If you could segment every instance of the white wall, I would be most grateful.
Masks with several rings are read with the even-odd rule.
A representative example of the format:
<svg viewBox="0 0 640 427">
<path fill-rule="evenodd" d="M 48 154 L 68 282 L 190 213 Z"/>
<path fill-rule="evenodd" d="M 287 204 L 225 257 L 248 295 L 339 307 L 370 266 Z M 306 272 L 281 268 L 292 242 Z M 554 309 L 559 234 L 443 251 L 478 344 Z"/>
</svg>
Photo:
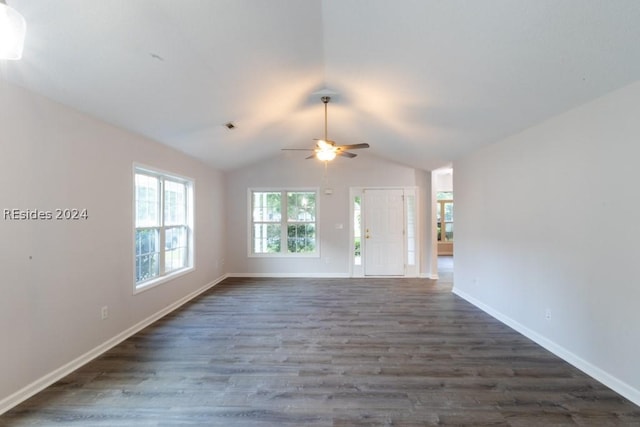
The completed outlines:
<svg viewBox="0 0 640 427">
<path fill-rule="evenodd" d="M 455 291 L 538 341 L 640 405 L 640 308 L 640 284 L 638 273 L 640 248 L 640 81 L 454 162 L 456 176 L 454 187 L 456 202 Z M 544 319 L 548 309 L 551 319 Z"/>
<path fill-rule="evenodd" d="M 298 153 L 285 153 L 262 163 L 234 171 L 227 175 L 227 232 L 229 237 L 228 254 L 226 262 L 227 272 L 239 274 L 302 274 L 336 276 L 348 275 L 350 271 L 349 234 L 350 214 L 349 187 L 417 187 L 422 210 L 419 226 L 421 242 L 429 242 L 431 238 L 430 227 L 430 175 L 425 172 L 383 160 L 362 151 L 355 160 L 339 158 L 329 164 L 325 177 L 324 163 L 313 160 L 304 160 L 305 155 Z M 320 190 L 318 229 L 321 257 L 311 258 L 264 258 L 248 257 L 248 211 L 247 192 L 249 188 L 271 188 L 331 188 L 334 194 L 326 195 Z M 430 252 L 428 247 L 421 255 L 422 272 L 430 273 Z M 344 229 L 337 229 L 335 224 L 342 224 Z"/>
<path fill-rule="evenodd" d="M 212 282 L 224 273 L 216 264 L 224 249 L 224 181 L 221 174 L 174 150 L 111 126 L 0 80 L 0 214 L 5 209 L 41 209 L 74 208 L 87 209 L 89 217 L 87 221 L 12 221 L 0 218 L 0 362 L 0 412 L 26 387 L 182 298 Z M 137 295 L 133 295 L 132 166 L 134 161 L 194 178 L 195 182 L 196 271 Z M 99 309 L 106 304 L 109 308 L 109 319 L 102 321 Z"/>
<path fill-rule="evenodd" d="M 444 192 L 453 191 L 453 173 L 452 169 L 448 168 L 448 169 L 437 170 L 433 171 L 434 181 L 434 190 L 440 192 Z"/>
</svg>

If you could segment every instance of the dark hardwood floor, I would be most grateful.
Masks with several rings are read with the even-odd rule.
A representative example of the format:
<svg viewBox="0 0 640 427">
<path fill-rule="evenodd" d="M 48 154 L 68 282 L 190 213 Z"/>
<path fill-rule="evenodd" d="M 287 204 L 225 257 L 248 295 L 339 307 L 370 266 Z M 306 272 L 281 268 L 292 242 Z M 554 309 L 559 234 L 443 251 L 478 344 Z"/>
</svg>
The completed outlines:
<svg viewBox="0 0 640 427">
<path fill-rule="evenodd" d="M 451 293 L 450 283 L 419 279 L 233 279 L 227 280 L 117 347 L 0 417 L 0 426 L 62 425 L 67 426 L 169 426 L 179 425 L 230 426 L 418 426 L 422 425 L 597 426 L 640 425 L 640 408 Z"/>
</svg>

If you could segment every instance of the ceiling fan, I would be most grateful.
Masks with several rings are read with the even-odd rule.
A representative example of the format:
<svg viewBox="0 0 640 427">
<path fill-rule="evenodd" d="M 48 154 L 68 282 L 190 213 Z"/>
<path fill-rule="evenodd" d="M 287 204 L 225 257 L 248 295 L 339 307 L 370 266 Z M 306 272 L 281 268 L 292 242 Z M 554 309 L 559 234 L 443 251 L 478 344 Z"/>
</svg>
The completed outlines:
<svg viewBox="0 0 640 427">
<path fill-rule="evenodd" d="M 305 158 L 308 159 L 316 158 L 322 161 L 329 161 L 335 159 L 336 156 L 341 156 L 349 158 L 353 158 L 357 156 L 356 154 L 346 151 L 356 149 L 369 148 L 369 143 L 363 143 L 347 145 L 336 145 L 335 141 L 329 140 L 327 134 L 327 105 L 332 97 L 328 96 L 322 96 L 321 100 L 324 104 L 324 114 L 325 119 L 324 124 L 324 139 L 313 139 L 317 141 L 315 148 L 303 149 L 281 149 L 284 151 L 312 151 L 315 153 Z"/>
</svg>

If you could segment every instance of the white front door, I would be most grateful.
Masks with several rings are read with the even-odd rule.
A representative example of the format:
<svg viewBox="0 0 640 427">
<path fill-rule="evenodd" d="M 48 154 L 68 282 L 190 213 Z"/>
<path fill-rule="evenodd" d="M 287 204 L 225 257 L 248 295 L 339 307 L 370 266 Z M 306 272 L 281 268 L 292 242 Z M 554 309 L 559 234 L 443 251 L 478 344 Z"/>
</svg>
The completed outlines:
<svg viewBox="0 0 640 427">
<path fill-rule="evenodd" d="M 363 191 L 364 210 L 364 274 L 379 276 L 401 276 L 405 274 L 404 267 L 404 205 L 402 189 L 367 189 Z"/>
</svg>

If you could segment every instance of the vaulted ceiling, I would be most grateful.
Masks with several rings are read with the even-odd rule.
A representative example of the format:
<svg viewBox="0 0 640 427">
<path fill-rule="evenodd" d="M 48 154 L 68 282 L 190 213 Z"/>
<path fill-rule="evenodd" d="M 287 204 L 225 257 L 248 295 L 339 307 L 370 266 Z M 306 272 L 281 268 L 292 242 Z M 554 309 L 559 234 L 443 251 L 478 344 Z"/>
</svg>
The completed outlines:
<svg viewBox="0 0 640 427">
<path fill-rule="evenodd" d="M 337 93 L 329 106 L 329 137 L 342 144 L 369 142 L 371 153 L 424 170 L 440 168 L 468 151 L 516 133 L 554 115 L 640 79 L 640 0 L 142 0 L 8 0 L 8 4 L 23 13 L 29 27 L 22 61 L 0 61 L 0 77 L 59 102 L 188 153 L 221 170 L 231 170 L 281 153 L 280 148 L 313 147 L 312 139 L 323 136 L 323 109 L 316 91 L 326 89 Z M 237 127 L 230 131 L 223 125 L 231 120 Z M 307 153 L 292 153 L 302 161 Z"/>
</svg>

